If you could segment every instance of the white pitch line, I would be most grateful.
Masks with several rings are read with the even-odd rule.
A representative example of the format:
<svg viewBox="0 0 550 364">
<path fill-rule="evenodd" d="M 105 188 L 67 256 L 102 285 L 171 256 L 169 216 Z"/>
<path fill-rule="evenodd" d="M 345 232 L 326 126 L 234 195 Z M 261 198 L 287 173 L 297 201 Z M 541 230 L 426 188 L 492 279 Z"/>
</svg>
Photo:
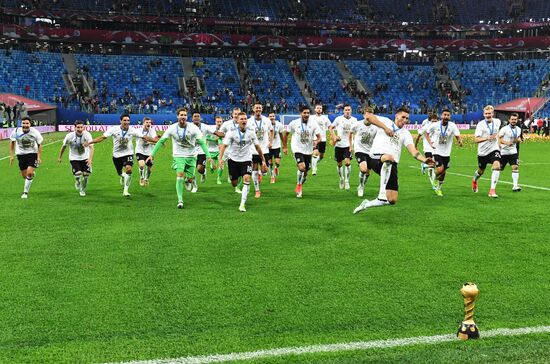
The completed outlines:
<svg viewBox="0 0 550 364">
<path fill-rule="evenodd" d="M 523 184 L 520 183 L 519 186 L 524 187 L 541 190 L 550 191 L 550 188 Z M 448 172 L 447 170 L 446 174 L 449 174 L 459 176 L 466 177 L 471 179 L 473 177 L 471 175 L 461 174 L 462 173 Z M 513 183 L 511 182 L 499 180 L 498 184 L 505 183 L 503 184 L 513 185 Z M 492 179 L 488 178 L 482 177 L 480 179 L 489 181 Z M 416 169 L 420 169 L 419 167 L 413 166 L 408 166 L 411 168 Z"/>
<path fill-rule="evenodd" d="M 63 139 L 60 139 L 49 143 L 43 144 L 43 147 L 46 146 L 57 143 L 61 141 L 63 141 Z M 0 158 L 0 161 L 3 160 L 11 158 L 9 157 L 11 156 L 8 156 Z"/>
<path fill-rule="evenodd" d="M 365 350 L 408 346 L 415 345 L 422 345 L 435 344 L 456 341 L 458 340 L 455 334 L 448 334 L 444 335 L 425 336 L 396 339 L 354 342 L 336 344 L 316 345 L 297 347 L 291 347 L 226 354 L 220 354 L 184 357 L 168 359 L 157 359 L 140 361 L 124 362 L 118 364 L 198 364 L 249 360 L 292 355 L 299 355 L 321 353 L 335 353 L 347 351 Z M 550 332 L 550 326 L 538 326 L 513 329 L 505 328 L 490 330 L 481 333 L 481 338 L 509 336 L 515 336 Z"/>
</svg>

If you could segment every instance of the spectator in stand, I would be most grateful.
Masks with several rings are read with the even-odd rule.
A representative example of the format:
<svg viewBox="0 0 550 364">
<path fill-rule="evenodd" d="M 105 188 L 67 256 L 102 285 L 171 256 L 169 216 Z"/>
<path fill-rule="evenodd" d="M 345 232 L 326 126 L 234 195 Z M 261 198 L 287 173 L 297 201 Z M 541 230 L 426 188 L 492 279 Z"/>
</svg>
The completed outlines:
<svg viewBox="0 0 550 364">
<path fill-rule="evenodd" d="M 537 135 L 541 135 L 540 134 L 544 126 L 544 121 L 541 116 L 537 121 Z"/>
</svg>

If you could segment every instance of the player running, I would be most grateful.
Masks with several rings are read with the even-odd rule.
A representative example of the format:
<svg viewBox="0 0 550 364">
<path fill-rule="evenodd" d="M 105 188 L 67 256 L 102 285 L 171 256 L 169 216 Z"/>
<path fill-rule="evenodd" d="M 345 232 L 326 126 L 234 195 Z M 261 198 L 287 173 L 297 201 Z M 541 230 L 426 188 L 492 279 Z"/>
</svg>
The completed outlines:
<svg viewBox="0 0 550 364">
<path fill-rule="evenodd" d="M 329 128 L 332 143 L 335 147 L 335 159 L 337 162 L 337 169 L 340 180 L 339 184 L 339 188 L 348 190 L 350 189 L 349 178 L 350 180 L 351 167 L 350 163 L 352 150 L 352 136 L 350 132 L 353 124 L 357 122 L 357 119 L 351 115 L 351 106 L 347 104 L 344 107 L 344 114 L 337 117 Z"/>
<path fill-rule="evenodd" d="M 178 199 L 177 208 L 182 210 L 184 206 L 183 202 L 184 176 L 187 178 L 187 189 L 190 190 L 195 178 L 195 172 L 197 164 L 197 156 L 196 147 L 198 144 L 207 158 L 210 159 L 210 155 L 202 134 L 199 128 L 193 123 L 187 123 L 187 109 L 180 107 L 177 111 L 177 123 L 171 125 L 162 136 L 154 148 L 150 157 L 148 157 L 147 162 L 152 162 L 160 147 L 165 144 L 168 139 L 171 138 L 173 159 L 172 167 L 176 172 L 176 190 Z"/>
<path fill-rule="evenodd" d="M 201 183 L 204 183 L 206 180 L 206 162 L 207 158 L 200 145 L 196 143 L 195 150 L 197 157 L 197 161 L 196 170 L 200 175 Z M 201 123 L 201 114 L 197 111 L 193 111 L 192 116 L 192 123 L 199 128 L 204 138 L 206 134 L 208 134 L 209 127 L 206 123 Z M 194 179 L 191 192 L 195 194 L 198 190 L 198 185 L 195 177 Z"/>
<path fill-rule="evenodd" d="M 368 114 L 372 112 L 371 110 L 365 110 L 364 119 L 357 122 L 351 127 L 351 132 L 354 136 L 353 143 L 353 148 L 355 152 L 355 156 L 360 170 L 359 177 L 359 183 L 357 190 L 358 197 L 363 197 L 365 185 L 370 174 L 370 165 L 372 164 L 372 160 L 369 154 L 370 154 L 371 149 L 374 138 L 377 132 L 378 128 L 370 123 L 367 118 Z"/>
<path fill-rule="evenodd" d="M 217 175 L 217 179 L 216 184 L 221 185 L 222 183 L 221 178 L 223 173 L 223 169 L 218 168 L 219 146 L 222 140 L 222 139 L 215 134 L 215 132 L 219 131 L 223 123 L 223 120 L 221 116 L 215 116 L 215 126 L 209 126 L 208 131 L 205 135 L 207 146 L 211 156 L 210 169 L 212 174 L 216 169 Z"/>
<path fill-rule="evenodd" d="M 89 177 L 92 172 L 92 165 L 94 150 L 93 144 L 85 148 L 84 144 L 93 140 L 92 135 L 86 130 L 82 121 L 75 121 L 75 131 L 68 133 L 64 139 L 58 158 L 58 163 L 62 163 L 62 157 L 67 146 L 69 147 L 69 160 L 72 168 L 72 172 L 75 179 L 75 188 L 82 197 L 86 196 L 86 189 Z"/>
<path fill-rule="evenodd" d="M 262 150 L 262 152 L 265 157 L 265 161 L 268 163 L 270 158 L 269 154 L 269 150 L 272 146 L 273 138 L 274 137 L 273 128 L 270 119 L 262 115 L 263 106 L 258 101 L 254 105 L 254 114 L 248 120 L 247 126 L 255 131 Z M 264 170 L 261 163 L 261 159 L 259 155 L 253 151 L 253 158 L 252 160 L 253 164 L 252 179 L 255 190 L 255 198 L 261 198 L 261 193 L 260 186 L 262 179 L 262 175 L 267 172 L 267 166 Z"/>
<path fill-rule="evenodd" d="M 235 107 L 232 112 L 232 119 L 228 120 L 224 122 L 219 130 L 214 133 L 217 136 L 224 138 L 226 134 L 230 131 L 235 131 L 238 127 L 238 117 L 241 112 L 241 108 Z M 242 178 L 235 188 L 235 192 L 241 194 Z M 224 156 L 226 162 L 230 158 L 230 154 L 231 150 L 227 150 Z M 232 183 L 229 175 L 228 174 L 228 183 Z M 224 164 L 219 164 L 223 170 Z"/>
<path fill-rule="evenodd" d="M 487 164 L 492 164 L 492 173 L 490 189 L 488 196 L 491 198 L 498 198 L 496 191 L 496 186 L 499 180 L 501 164 L 500 165 L 501 157 L 498 138 L 498 134 L 501 124 L 500 120 L 493 117 L 494 113 L 494 107 L 489 105 L 484 108 L 484 119 L 477 124 L 475 131 L 475 142 L 478 143 L 478 168 L 475 173 L 472 182 L 472 191 L 478 193 L 478 181 L 485 171 Z"/>
<path fill-rule="evenodd" d="M 139 131 L 130 125 L 130 117 L 127 113 L 120 116 L 120 125 L 111 127 L 100 136 L 87 143 L 84 144 L 85 147 L 102 142 L 109 137 L 113 137 L 113 163 L 117 173 L 120 177 L 123 188 L 123 197 L 130 197 L 129 188 L 131 183 L 132 171 L 134 160 L 134 154 L 133 137 L 142 137 Z"/>
<path fill-rule="evenodd" d="M 270 183 L 275 183 L 277 177 L 279 173 L 279 168 L 281 160 L 281 139 L 284 131 L 284 127 L 282 123 L 276 119 L 275 113 L 272 112 L 268 114 L 268 118 L 270 119 L 273 130 L 273 140 L 272 145 L 269 150 L 269 155 L 270 159 L 268 162 L 270 170 L 271 179 Z"/>
<path fill-rule="evenodd" d="M 31 126 L 31 119 L 27 117 L 23 117 L 21 120 L 21 127 L 14 129 L 10 136 L 10 166 L 13 165 L 14 157 L 14 152 L 17 157 L 19 168 L 24 181 L 24 189 L 21 198 L 26 200 L 35 175 L 35 170 L 41 163 L 41 158 L 43 138 L 40 132 Z"/>
<path fill-rule="evenodd" d="M 143 127 L 141 131 L 141 137 L 146 137 L 149 139 L 140 138 L 136 140 L 136 147 L 135 151 L 138 162 L 140 177 L 140 186 L 145 186 L 149 184 L 149 180 L 152 170 L 153 166 L 152 161 L 147 164 L 146 162 L 147 158 L 151 155 L 154 145 L 159 139 L 159 137 L 156 132 L 152 126 L 152 120 L 148 117 L 143 117 Z"/>
<path fill-rule="evenodd" d="M 372 164 L 371 169 L 380 175 L 380 187 L 377 199 L 370 201 L 366 199 L 353 211 L 354 214 L 369 208 L 396 204 L 398 197 L 398 165 L 401 153 L 402 147 L 405 146 L 413 157 L 421 162 L 431 165 L 434 163 L 432 158 L 426 158 L 415 148 L 412 136 L 404 127 L 409 121 L 409 109 L 402 107 L 397 110 L 394 121 L 387 118 L 367 113 L 364 115 L 366 120 L 378 127 L 371 149 Z"/>
<path fill-rule="evenodd" d="M 221 168 L 224 162 L 224 155 L 227 148 L 230 152 L 230 156 L 228 160 L 228 170 L 232 185 L 236 187 L 240 176 L 243 180 L 243 186 L 241 196 L 241 201 L 239 207 L 239 211 L 246 212 L 246 202 L 250 186 L 250 178 L 253 171 L 252 164 L 252 147 L 254 147 L 260 159 L 263 168 L 267 168 L 264 155 L 256 134 L 254 130 L 247 127 L 247 117 L 246 113 L 242 112 L 238 114 L 238 127 L 234 130 L 228 131 L 224 138 L 223 142 L 220 146 L 220 157 L 219 163 Z"/>
<path fill-rule="evenodd" d="M 501 156 L 502 160 L 501 167 L 501 171 L 503 171 L 506 165 L 510 164 L 512 171 L 512 178 L 513 184 L 512 191 L 517 192 L 522 190 L 518 183 L 519 183 L 519 162 L 517 144 L 521 142 L 521 128 L 517 126 L 518 119 L 519 115 L 516 113 L 511 113 L 509 120 L 509 125 L 500 129 L 498 136 L 499 136 L 499 143 L 501 147 Z"/>
<path fill-rule="evenodd" d="M 443 196 L 441 189 L 443 183 L 444 183 L 446 172 L 449 167 L 451 151 L 453 143 L 453 136 L 456 140 L 461 148 L 463 145 L 459 130 L 455 123 L 450 121 L 451 119 L 451 112 L 447 109 L 443 109 L 441 113 L 441 120 L 431 124 L 425 131 L 425 135 L 428 143 L 432 149 L 436 167 L 434 180 L 432 183 L 435 194 L 439 196 Z"/>
<path fill-rule="evenodd" d="M 424 156 L 428 158 L 433 158 L 434 149 L 428 140 L 426 133 L 429 127 L 438 121 L 438 116 L 435 114 L 430 114 L 427 119 L 423 120 L 421 127 L 418 131 L 418 134 L 415 141 L 415 147 L 418 148 L 418 143 L 421 137 L 423 141 L 423 148 Z M 428 166 L 422 162 L 421 167 L 423 175 L 427 168 L 427 173 L 430 181 L 430 185 L 433 186 L 435 179 L 435 172 L 434 167 Z"/>
<path fill-rule="evenodd" d="M 315 115 L 310 115 L 310 121 L 315 121 L 318 125 L 320 129 L 321 135 L 321 140 L 315 147 L 312 158 L 312 175 L 317 175 L 317 167 L 318 163 L 322 160 L 326 151 L 326 145 L 327 135 L 326 133 L 331 123 L 328 117 L 322 114 L 323 108 L 321 104 L 315 104 Z"/>
<path fill-rule="evenodd" d="M 298 169 L 297 174 L 297 185 L 295 191 L 297 198 L 302 198 L 302 187 L 306 180 L 308 170 L 309 172 L 314 146 L 321 141 L 321 132 L 318 124 L 309 120 L 310 116 L 310 107 L 304 106 L 301 112 L 301 118 L 293 120 L 288 126 L 288 128 L 283 135 L 283 152 L 288 155 L 288 134 L 292 133 L 291 146 Z"/>
</svg>

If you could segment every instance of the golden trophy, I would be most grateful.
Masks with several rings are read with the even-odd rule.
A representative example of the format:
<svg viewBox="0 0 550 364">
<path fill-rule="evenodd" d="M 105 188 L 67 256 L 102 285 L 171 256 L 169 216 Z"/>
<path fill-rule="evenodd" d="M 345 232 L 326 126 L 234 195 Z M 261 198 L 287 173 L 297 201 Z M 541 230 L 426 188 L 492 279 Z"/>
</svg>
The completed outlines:
<svg viewBox="0 0 550 364">
<path fill-rule="evenodd" d="M 458 329 L 457 336 L 460 340 L 477 339 L 479 338 L 479 331 L 473 319 L 474 312 L 475 302 L 479 294 L 479 290 L 476 284 L 471 282 L 466 282 L 463 286 L 460 291 L 464 299 L 465 313 L 464 319 Z"/>
</svg>

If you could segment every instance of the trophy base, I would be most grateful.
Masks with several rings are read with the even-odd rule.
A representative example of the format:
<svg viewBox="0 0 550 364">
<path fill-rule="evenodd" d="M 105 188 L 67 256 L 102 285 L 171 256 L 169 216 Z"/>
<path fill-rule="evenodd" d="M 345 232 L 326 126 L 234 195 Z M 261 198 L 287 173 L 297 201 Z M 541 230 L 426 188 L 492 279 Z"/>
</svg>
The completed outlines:
<svg viewBox="0 0 550 364">
<path fill-rule="evenodd" d="M 467 323 L 463 322 L 458 329 L 457 333 L 457 337 L 461 340 L 477 339 L 480 337 L 479 332 L 479 331 L 476 324 L 474 323 Z"/>
</svg>

